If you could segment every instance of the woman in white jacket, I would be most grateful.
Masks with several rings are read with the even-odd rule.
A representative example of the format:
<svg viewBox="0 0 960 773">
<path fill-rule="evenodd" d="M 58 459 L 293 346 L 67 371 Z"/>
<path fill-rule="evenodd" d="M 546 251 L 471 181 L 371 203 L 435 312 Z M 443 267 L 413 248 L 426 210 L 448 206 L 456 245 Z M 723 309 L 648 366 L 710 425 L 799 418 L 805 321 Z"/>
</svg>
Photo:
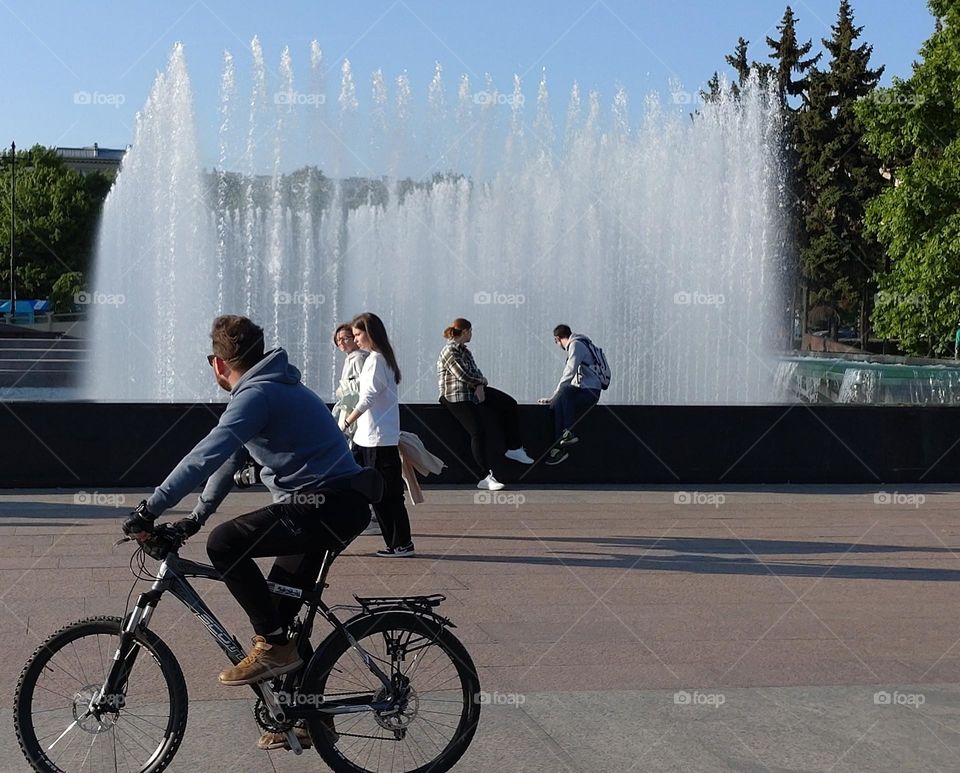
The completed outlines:
<svg viewBox="0 0 960 773">
<path fill-rule="evenodd" d="M 373 507 L 387 547 L 376 554 L 385 557 L 403 557 L 415 555 L 409 520 L 404 501 L 404 486 L 398 446 L 400 433 L 399 418 L 398 385 L 402 376 L 382 321 L 376 314 L 366 312 L 357 316 L 350 324 L 357 345 L 369 353 L 361 371 L 359 381 L 360 398 L 357 407 L 346 417 L 345 430 L 356 425 L 353 439 L 357 460 L 362 466 L 376 468 L 384 478 L 384 490 L 382 500 Z"/>
</svg>

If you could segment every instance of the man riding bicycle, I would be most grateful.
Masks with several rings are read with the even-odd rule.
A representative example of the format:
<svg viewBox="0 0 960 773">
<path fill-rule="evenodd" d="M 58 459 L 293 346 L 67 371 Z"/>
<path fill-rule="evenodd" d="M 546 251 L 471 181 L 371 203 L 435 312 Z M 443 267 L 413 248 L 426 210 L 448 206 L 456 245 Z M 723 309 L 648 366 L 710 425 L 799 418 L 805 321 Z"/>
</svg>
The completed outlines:
<svg viewBox="0 0 960 773">
<path fill-rule="evenodd" d="M 278 555 L 268 579 L 279 584 L 305 589 L 315 584 L 324 551 L 341 551 L 370 523 L 369 501 L 376 496 L 376 481 L 356 463 L 334 418 L 321 398 L 300 382 L 300 372 L 289 363 L 282 347 L 264 353 L 263 330 L 244 316 L 227 315 L 215 318 L 212 329 L 212 353 L 207 357 L 218 385 L 230 393 L 230 400 L 216 427 L 188 453 L 154 492 L 123 524 L 123 532 L 145 542 L 150 539 L 155 520 L 203 482 L 207 481 L 190 516 L 176 522 L 175 527 L 183 539 L 195 534 L 232 489 L 235 473 L 251 458 L 262 467 L 261 478 L 274 497 L 271 505 L 218 525 L 210 534 L 206 545 L 210 560 L 248 616 L 255 633 L 253 650 L 240 663 L 219 673 L 220 684 L 235 686 L 260 682 L 298 669 L 303 663 L 286 630 L 300 608 L 300 600 L 273 596 L 254 558 Z"/>
</svg>

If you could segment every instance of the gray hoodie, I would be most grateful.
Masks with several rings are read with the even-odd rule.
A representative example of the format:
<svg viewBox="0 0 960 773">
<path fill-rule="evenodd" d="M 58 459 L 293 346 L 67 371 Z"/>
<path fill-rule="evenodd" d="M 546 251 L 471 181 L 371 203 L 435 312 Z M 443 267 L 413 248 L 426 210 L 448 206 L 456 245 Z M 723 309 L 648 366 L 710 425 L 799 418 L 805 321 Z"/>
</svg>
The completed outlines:
<svg viewBox="0 0 960 773">
<path fill-rule="evenodd" d="M 147 501 L 148 510 L 156 515 L 173 506 L 206 479 L 206 484 L 192 513 L 202 523 L 214 512 L 232 488 L 234 472 L 244 464 L 248 455 L 262 467 L 261 479 L 271 492 L 275 502 L 288 500 L 292 493 L 316 489 L 335 479 L 351 476 L 360 471 L 331 413 L 321 398 L 301 383 L 299 370 L 289 364 L 285 350 L 278 348 L 267 353 L 262 360 L 245 373 L 232 390 L 228 404 L 216 427 L 188 453 Z"/>
<path fill-rule="evenodd" d="M 587 337 L 572 333 L 566 349 L 567 357 L 564 369 L 554 395 L 564 386 L 568 384 L 574 387 L 585 389 L 596 392 L 599 397 L 602 387 L 594 368 L 595 363 L 589 349 L 582 340 Z"/>
</svg>

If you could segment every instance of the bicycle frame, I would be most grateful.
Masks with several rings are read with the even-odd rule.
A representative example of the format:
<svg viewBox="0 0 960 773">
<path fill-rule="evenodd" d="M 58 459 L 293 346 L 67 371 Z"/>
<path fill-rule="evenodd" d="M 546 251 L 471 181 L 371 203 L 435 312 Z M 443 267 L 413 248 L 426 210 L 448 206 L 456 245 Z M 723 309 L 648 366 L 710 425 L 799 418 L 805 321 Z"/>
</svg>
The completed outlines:
<svg viewBox="0 0 960 773">
<path fill-rule="evenodd" d="M 168 591 L 196 616 L 234 666 L 247 655 L 241 645 L 219 620 L 188 581 L 192 577 L 222 582 L 223 578 L 212 566 L 181 558 L 177 552 L 170 552 L 161 564 L 152 587 L 139 595 L 136 605 L 124 622 L 118 647 L 108 675 L 101 689 L 91 702 L 91 711 L 105 700 L 122 692 L 139 651 L 135 645 L 135 633 L 138 628 L 147 626 L 162 595 Z M 328 550 L 323 558 L 318 579 L 313 592 L 268 582 L 273 593 L 303 599 L 308 609 L 297 638 L 298 649 L 310 635 L 317 611 L 335 629 L 318 647 L 323 647 L 327 640 L 338 632 L 346 637 L 370 670 L 385 687 L 385 699 L 375 702 L 369 698 L 346 699 L 310 709 L 298 708 L 285 709 L 279 695 L 265 682 L 249 685 L 263 701 L 274 720 L 280 723 L 318 713 L 340 714 L 388 709 L 392 699 L 392 680 L 359 644 L 340 620 L 321 598 L 326 578 L 336 554 Z M 300 672 L 283 676 L 284 686 L 290 686 Z"/>
</svg>

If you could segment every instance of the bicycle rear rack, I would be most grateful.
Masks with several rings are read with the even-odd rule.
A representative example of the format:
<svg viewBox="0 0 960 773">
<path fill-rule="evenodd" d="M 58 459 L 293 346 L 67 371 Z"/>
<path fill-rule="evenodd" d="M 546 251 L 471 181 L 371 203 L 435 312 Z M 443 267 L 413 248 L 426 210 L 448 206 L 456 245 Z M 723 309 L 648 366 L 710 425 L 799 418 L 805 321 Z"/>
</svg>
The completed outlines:
<svg viewBox="0 0 960 773">
<path fill-rule="evenodd" d="M 395 597 L 362 597 L 353 595 L 365 613 L 369 613 L 387 608 L 405 607 L 412 611 L 429 612 L 446 600 L 446 595 L 437 593 L 428 595 Z"/>
</svg>

